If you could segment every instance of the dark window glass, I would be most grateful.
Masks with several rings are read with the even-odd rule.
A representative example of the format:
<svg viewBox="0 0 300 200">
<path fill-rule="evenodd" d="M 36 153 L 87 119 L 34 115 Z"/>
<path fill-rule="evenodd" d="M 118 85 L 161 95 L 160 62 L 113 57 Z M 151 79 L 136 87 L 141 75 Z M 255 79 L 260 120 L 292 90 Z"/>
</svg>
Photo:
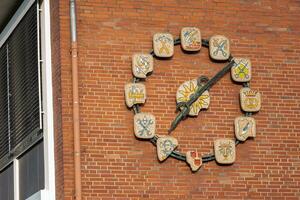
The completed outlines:
<svg viewBox="0 0 300 200">
<path fill-rule="evenodd" d="M 11 165 L 7 167 L 7 168 L 0 172 L 0 199 L 3 200 L 14 200 L 14 188 L 13 175 L 14 177 L 13 170 L 13 165 Z"/>
<path fill-rule="evenodd" d="M 44 189 L 44 157 L 43 142 L 40 142 L 24 154 L 19 160 L 19 180 L 20 200 L 24 200 L 34 194 L 40 190 Z"/>
<path fill-rule="evenodd" d="M 10 95 L 9 99 L 10 103 L 10 119 L 11 141 L 11 147 L 14 148 L 27 136 L 35 130 L 39 128 L 40 123 L 39 116 L 39 93 L 38 70 L 37 33 L 37 14 L 36 5 L 33 5 L 10 36 L 8 42 L 9 78 L 9 87 Z"/>
</svg>

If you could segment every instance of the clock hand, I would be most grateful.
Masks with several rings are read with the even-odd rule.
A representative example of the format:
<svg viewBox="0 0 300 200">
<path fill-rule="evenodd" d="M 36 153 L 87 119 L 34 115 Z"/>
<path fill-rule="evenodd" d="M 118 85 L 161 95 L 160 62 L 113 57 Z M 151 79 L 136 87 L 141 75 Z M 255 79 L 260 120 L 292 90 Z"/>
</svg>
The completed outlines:
<svg viewBox="0 0 300 200">
<path fill-rule="evenodd" d="M 202 87 L 198 87 L 196 91 L 193 95 L 191 95 L 190 99 L 186 102 L 182 104 L 182 109 L 171 124 L 171 125 L 168 131 L 169 133 L 170 134 L 184 118 L 188 115 L 190 108 L 190 107 L 203 93 L 204 92 L 209 89 L 222 77 L 229 71 L 234 64 L 235 63 L 233 59 L 232 61 L 232 57 L 229 58 L 230 61 L 231 62 L 220 71 Z"/>
</svg>

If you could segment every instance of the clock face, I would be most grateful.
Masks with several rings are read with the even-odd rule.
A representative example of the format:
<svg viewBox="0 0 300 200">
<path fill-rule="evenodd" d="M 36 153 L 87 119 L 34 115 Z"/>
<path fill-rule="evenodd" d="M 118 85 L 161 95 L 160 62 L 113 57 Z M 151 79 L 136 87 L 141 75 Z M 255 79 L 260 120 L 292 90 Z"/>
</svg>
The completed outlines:
<svg viewBox="0 0 300 200">
<path fill-rule="evenodd" d="M 236 156 L 236 145 L 241 141 L 247 140 L 247 138 L 256 136 L 256 123 L 254 118 L 248 116 L 260 110 L 261 106 L 261 94 L 257 91 L 249 88 L 249 82 L 252 76 L 251 65 L 251 61 L 246 58 L 233 58 L 230 52 L 230 41 L 225 36 L 219 35 L 212 36 L 209 40 L 201 39 L 201 34 L 199 29 L 195 27 L 186 27 L 181 30 L 181 38 L 175 38 L 169 33 L 156 33 L 153 37 L 153 50 L 149 53 L 137 53 L 132 56 L 132 73 L 134 77 L 131 83 L 125 84 L 125 99 L 127 107 L 133 109 L 134 113 L 134 131 L 135 137 L 141 140 L 148 140 L 157 147 L 157 158 L 161 162 L 171 157 L 187 162 L 192 171 L 197 171 L 201 167 L 203 163 L 215 160 L 218 164 L 231 164 L 235 162 Z M 144 113 L 140 111 L 140 105 L 144 104 L 147 98 L 145 81 L 149 75 L 153 74 L 154 66 L 154 58 L 161 61 L 170 60 L 174 54 L 174 46 L 181 44 L 183 54 L 188 52 L 199 53 L 202 46 L 209 48 L 209 54 L 211 59 L 219 62 L 228 62 L 226 66 L 217 73 L 210 79 L 204 76 L 183 82 L 178 88 L 176 94 L 176 101 L 179 112 L 173 121 L 169 130 L 169 134 L 175 129 L 180 122 L 188 116 L 197 116 L 202 109 L 208 109 L 210 105 L 210 95 L 208 90 L 228 72 L 231 72 L 231 76 L 234 82 L 243 83 L 243 87 L 240 91 L 240 106 L 245 115 L 236 118 L 234 122 L 235 130 L 235 139 L 227 138 L 216 138 L 214 141 L 214 149 L 213 153 L 203 155 L 193 149 L 183 153 L 176 150 L 179 144 L 177 139 L 174 136 L 157 134 L 156 129 L 157 124 L 155 116 L 150 113 Z"/>
</svg>

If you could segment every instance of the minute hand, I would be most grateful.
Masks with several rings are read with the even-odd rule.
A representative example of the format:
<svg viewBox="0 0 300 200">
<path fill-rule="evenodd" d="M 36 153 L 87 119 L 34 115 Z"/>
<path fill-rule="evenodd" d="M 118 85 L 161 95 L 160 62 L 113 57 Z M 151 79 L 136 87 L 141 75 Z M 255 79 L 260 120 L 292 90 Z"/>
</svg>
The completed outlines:
<svg viewBox="0 0 300 200">
<path fill-rule="evenodd" d="M 172 123 L 171 126 L 168 131 L 170 133 L 175 129 L 180 122 L 182 120 L 188 115 L 190 108 L 190 107 L 205 91 L 209 89 L 222 77 L 229 71 L 234 64 L 235 63 L 232 59 L 231 62 L 220 71 L 203 86 L 202 87 L 198 87 L 194 94 L 191 97 L 185 104 L 180 112 L 176 117 Z"/>
</svg>

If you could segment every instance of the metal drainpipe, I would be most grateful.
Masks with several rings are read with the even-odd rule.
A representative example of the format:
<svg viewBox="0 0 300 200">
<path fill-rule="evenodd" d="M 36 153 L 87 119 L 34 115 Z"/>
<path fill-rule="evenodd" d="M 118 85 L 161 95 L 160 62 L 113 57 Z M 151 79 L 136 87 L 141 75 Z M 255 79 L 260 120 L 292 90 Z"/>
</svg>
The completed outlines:
<svg viewBox="0 0 300 200">
<path fill-rule="evenodd" d="M 71 38 L 71 42 L 72 70 L 72 74 L 73 96 L 73 121 L 74 143 L 74 157 L 75 179 L 75 199 L 77 200 L 81 200 L 81 173 L 80 152 L 80 128 L 79 124 L 80 120 L 79 115 L 79 106 L 78 83 L 78 67 L 77 44 L 77 40 L 76 17 L 76 9 L 75 0 L 70 0 L 70 18 Z"/>
</svg>

